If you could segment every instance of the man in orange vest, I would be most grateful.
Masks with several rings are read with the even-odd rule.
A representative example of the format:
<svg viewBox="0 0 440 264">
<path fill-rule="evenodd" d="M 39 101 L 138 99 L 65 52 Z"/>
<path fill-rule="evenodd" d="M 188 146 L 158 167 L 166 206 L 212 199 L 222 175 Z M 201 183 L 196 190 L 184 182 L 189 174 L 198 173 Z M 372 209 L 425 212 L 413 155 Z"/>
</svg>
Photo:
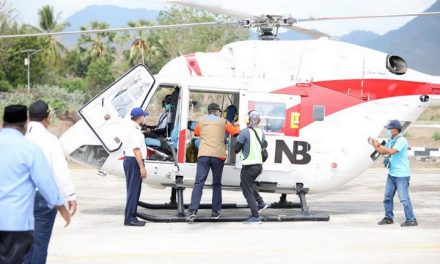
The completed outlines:
<svg viewBox="0 0 440 264">
<path fill-rule="evenodd" d="M 213 190 L 212 201 L 212 219 L 219 219 L 222 205 L 221 181 L 224 164 L 226 158 L 225 139 L 225 132 L 228 132 L 232 136 L 237 136 L 239 133 L 239 127 L 235 127 L 225 119 L 221 117 L 221 111 L 219 105 L 215 103 L 211 103 L 208 107 L 208 114 L 199 120 L 194 130 L 195 136 L 200 136 L 200 145 L 198 153 L 196 176 L 190 204 L 188 210 L 189 215 L 186 221 L 193 222 L 196 218 L 197 213 L 202 195 L 204 185 L 210 169 L 212 170 L 213 179 L 212 186 Z"/>
</svg>

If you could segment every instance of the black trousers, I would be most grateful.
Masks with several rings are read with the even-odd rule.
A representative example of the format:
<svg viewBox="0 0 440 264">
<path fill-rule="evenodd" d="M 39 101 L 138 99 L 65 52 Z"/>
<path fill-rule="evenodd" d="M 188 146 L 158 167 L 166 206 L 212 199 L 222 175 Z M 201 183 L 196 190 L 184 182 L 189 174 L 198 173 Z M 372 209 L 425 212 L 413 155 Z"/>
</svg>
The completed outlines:
<svg viewBox="0 0 440 264">
<path fill-rule="evenodd" d="M 124 223 L 134 222 L 137 221 L 137 208 L 140 195 L 141 191 L 142 180 L 138 163 L 134 157 L 129 157 L 125 156 L 123 163 L 126 179 L 126 184 L 127 196 L 125 212 Z"/>
<path fill-rule="evenodd" d="M 259 217 L 258 208 L 258 204 L 263 202 L 261 197 L 254 187 L 255 181 L 257 177 L 261 174 L 262 170 L 262 164 L 255 164 L 253 165 L 247 165 L 243 166 L 240 175 L 241 180 L 240 185 L 242 189 L 242 192 L 246 200 L 251 211 L 253 217 Z"/>
<path fill-rule="evenodd" d="M 11 264 L 19 263 L 23 263 L 24 257 L 29 251 L 31 249 L 34 238 L 33 237 L 33 231 L 0 231 L 0 263 Z"/>
</svg>

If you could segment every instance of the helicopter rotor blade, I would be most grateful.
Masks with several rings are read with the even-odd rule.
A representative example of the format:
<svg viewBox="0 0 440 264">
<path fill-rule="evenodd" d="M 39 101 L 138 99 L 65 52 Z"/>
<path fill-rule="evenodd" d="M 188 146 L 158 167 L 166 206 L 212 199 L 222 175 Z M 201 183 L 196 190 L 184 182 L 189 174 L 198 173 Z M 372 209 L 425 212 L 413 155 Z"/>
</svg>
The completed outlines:
<svg viewBox="0 0 440 264">
<path fill-rule="evenodd" d="M 209 5 L 201 4 L 191 1 L 181 0 L 166 0 L 163 2 L 167 2 L 169 3 L 196 9 L 208 11 L 212 13 L 226 15 L 234 17 L 238 19 L 258 19 L 260 16 L 248 13 L 235 10 L 228 9 L 218 6 Z"/>
<path fill-rule="evenodd" d="M 339 20 L 360 19 L 375 18 L 385 18 L 398 17 L 419 16 L 425 16 L 440 15 L 440 12 L 425 12 L 423 13 L 417 13 L 397 14 L 376 15 L 351 16 L 321 17 L 300 18 L 296 20 L 299 22 L 320 21 Z"/>
<path fill-rule="evenodd" d="M 307 29 L 303 27 L 301 27 L 294 25 L 284 25 L 281 27 L 289 29 L 302 34 L 309 36 L 313 38 L 328 37 L 330 37 L 331 36 L 327 34 L 316 30 Z"/>
<path fill-rule="evenodd" d="M 221 25 L 228 25 L 232 24 L 240 25 L 240 21 L 216 21 L 212 22 L 192 23 L 182 24 L 162 25 L 148 26 L 132 27 L 110 28 L 106 29 L 84 30 L 71 31 L 59 32 L 53 32 L 31 33 L 22 34 L 4 35 L 0 35 L 0 39 L 12 38 L 27 37 L 34 37 L 51 36 L 66 35 L 83 34 L 87 34 L 109 32 L 131 31 L 140 30 L 151 30 L 166 29 L 185 28 L 202 26 Z"/>
</svg>

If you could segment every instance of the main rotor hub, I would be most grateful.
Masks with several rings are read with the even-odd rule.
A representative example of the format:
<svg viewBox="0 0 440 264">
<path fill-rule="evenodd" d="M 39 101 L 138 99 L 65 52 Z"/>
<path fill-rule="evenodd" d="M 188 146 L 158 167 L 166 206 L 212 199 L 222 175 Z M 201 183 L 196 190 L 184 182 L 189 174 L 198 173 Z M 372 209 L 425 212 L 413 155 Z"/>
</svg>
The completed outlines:
<svg viewBox="0 0 440 264">
<path fill-rule="evenodd" d="M 290 16 L 272 15 L 264 15 L 250 19 L 246 19 L 241 21 L 241 25 L 245 28 L 256 28 L 258 34 L 259 40 L 278 40 L 277 36 L 279 27 L 283 27 L 283 26 L 287 27 L 297 23 L 297 20 L 293 18 L 289 15 Z"/>
</svg>

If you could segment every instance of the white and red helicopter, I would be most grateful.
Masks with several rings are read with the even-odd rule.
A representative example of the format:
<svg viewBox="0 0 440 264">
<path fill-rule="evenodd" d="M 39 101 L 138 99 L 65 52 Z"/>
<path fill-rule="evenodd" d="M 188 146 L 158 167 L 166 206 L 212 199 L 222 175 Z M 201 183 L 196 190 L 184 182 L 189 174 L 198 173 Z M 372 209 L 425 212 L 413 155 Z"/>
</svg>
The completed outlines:
<svg viewBox="0 0 440 264">
<path fill-rule="evenodd" d="M 295 26 L 299 22 L 319 19 L 295 19 L 289 16 L 264 15 L 248 17 L 240 23 L 245 26 L 256 27 L 262 40 L 253 40 L 237 42 L 226 45 L 218 52 L 189 54 L 178 57 L 167 63 L 158 74 L 153 76 L 144 65 L 138 65 L 116 81 L 80 109 L 81 120 L 63 134 L 60 138 L 66 155 L 75 160 L 94 166 L 103 174 L 123 175 L 121 133 L 123 125 L 129 118 L 130 108 L 141 106 L 150 112 L 166 94 L 174 94 L 174 108 L 170 115 L 173 131 L 167 138 L 172 154 L 167 154 L 159 148 L 149 148 L 149 158 L 145 162 L 149 174 L 144 183 L 156 188 L 174 187 L 177 191 L 177 208 L 180 216 L 165 219 L 175 221 L 183 220 L 183 189 L 194 184 L 196 165 L 188 156 L 188 147 L 192 134 L 188 123 L 196 118 L 198 108 L 204 110 L 214 97 L 224 110 L 229 105 L 234 105 L 238 110 L 238 121 L 241 127 L 245 127 L 244 118 L 249 111 L 255 109 L 261 113 L 261 123 L 267 135 L 269 157 L 259 179 L 259 190 L 287 194 L 298 194 L 301 202 L 303 220 L 329 220 L 328 216 L 309 214 L 304 193 L 318 193 L 332 190 L 348 182 L 368 168 L 378 156 L 367 142 L 368 137 L 380 137 L 386 124 L 392 119 L 397 119 L 403 123 L 403 134 L 428 106 L 435 104 L 440 105 L 440 76 L 432 76 L 409 69 L 403 57 L 392 55 L 332 39 L 325 34 Z M 228 139 L 227 149 L 228 157 L 224 168 L 222 182 L 224 189 L 240 190 L 240 161 L 231 150 L 234 139 Z M 291 28 L 317 38 L 312 40 L 274 41 L 278 27 Z M 188 6 L 206 8 L 189 2 Z M 430 15 L 439 13 L 408 14 L 411 15 Z M 159 220 L 153 217 L 146 216 L 150 220 Z M 322 19 L 345 19 L 339 17 Z M 209 176 L 206 185 L 211 185 Z M 295 217 L 285 220 L 299 220 Z M 278 215 L 275 220 L 281 220 Z"/>
</svg>

